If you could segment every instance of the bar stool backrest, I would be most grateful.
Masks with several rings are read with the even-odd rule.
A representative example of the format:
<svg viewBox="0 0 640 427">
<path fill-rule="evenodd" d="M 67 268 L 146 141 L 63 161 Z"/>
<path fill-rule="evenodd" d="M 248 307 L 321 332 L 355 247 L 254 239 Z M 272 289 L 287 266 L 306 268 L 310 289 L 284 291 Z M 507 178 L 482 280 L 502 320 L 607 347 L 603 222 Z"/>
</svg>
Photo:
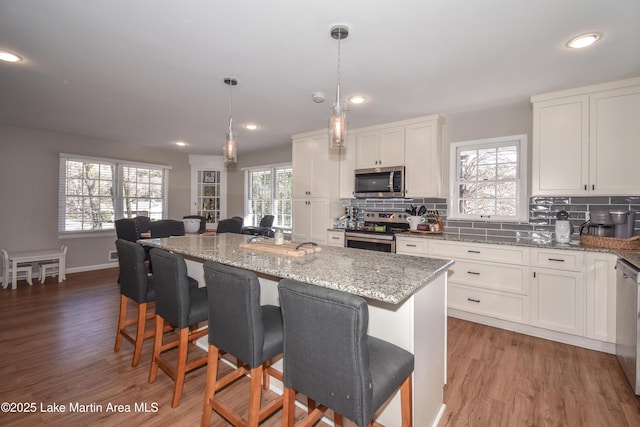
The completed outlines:
<svg viewBox="0 0 640 427">
<path fill-rule="evenodd" d="M 283 279 L 278 285 L 283 316 L 284 332 L 284 385 L 302 393 L 319 403 L 323 404 L 360 425 L 366 425 L 373 417 L 372 388 L 367 329 L 368 325 L 368 306 L 364 299 L 354 295 L 317 286 L 304 284 L 293 280 Z"/>
<path fill-rule="evenodd" d="M 154 272 L 154 285 L 156 292 L 156 303 L 155 312 L 175 327 L 181 329 L 190 326 L 189 317 L 191 302 L 188 277 L 186 264 L 182 256 L 162 250 L 158 248 L 153 248 L 150 252 L 151 260 L 153 264 Z"/>
<path fill-rule="evenodd" d="M 118 254 L 118 259 L 120 270 L 120 285 L 121 293 L 127 297 L 138 303 L 154 301 L 148 293 L 150 286 L 150 280 L 145 263 L 145 251 L 141 245 L 123 239 L 119 239 L 115 242 Z"/>
</svg>

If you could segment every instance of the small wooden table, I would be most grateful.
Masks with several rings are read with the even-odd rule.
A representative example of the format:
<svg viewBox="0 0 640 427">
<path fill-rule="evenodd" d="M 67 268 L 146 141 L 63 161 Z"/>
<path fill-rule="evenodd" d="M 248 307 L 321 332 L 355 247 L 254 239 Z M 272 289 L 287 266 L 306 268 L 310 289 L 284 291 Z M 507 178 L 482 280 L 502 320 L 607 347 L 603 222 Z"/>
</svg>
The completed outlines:
<svg viewBox="0 0 640 427">
<path fill-rule="evenodd" d="M 30 251 L 25 251 L 9 253 L 9 258 L 12 265 L 12 272 L 11 283 L 14 290 L 17 288 L 17 267 L 19 263 L 23 263 L 54 260 L 58 260 L 59 264 L 58 281 L 59 282 L 66 280 L 65 269 L 65 251 L 61 248 L 57 248 L 55 249 L 38 250 Z M 8 277 L 4 276 L 4 283 L 7 283 Z"/>
</svg>

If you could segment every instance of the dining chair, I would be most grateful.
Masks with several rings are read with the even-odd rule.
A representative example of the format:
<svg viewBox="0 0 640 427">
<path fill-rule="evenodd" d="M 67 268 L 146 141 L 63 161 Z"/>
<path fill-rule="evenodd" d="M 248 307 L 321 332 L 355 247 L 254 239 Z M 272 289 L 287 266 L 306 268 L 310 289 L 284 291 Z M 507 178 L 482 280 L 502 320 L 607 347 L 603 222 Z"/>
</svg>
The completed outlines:
<svg viewBox="0 0 640 427">
<path fill-rule="evenodd" d="M 340 425 L 344 416 L 361 427 L 370 426 L 377 410 L 400 388 L 402 420 L 395 424 L 410 427 L 412 423 L 412 375 L 414 367 L 414 358 L 413 354 L 393 344 L 368 335 L 368 305 L 364 299 L 355 295 L 283 278 L 278 285 L 284 328 L 284 394 L 283 427 L 294 426 L 294 405 L 296 392 L 300 392 L 319 404 L 303 421 L 303 425 L 310 425 L 319 420 L 327 409 L 333 409 L 335 424 Z"/>
<path fill-rule="evenodd" d="M 151 234 L 151 238 L 162 238 L 174 236 L 184 236 L 185 234 L 184 222 L 180 220 L 166 219 L 162 219 L 164 220 L 152 221 L 150 228 Z"/>
<path fill-rule="evenodd" d="M 10 278 L 12 277 L 11 263 L 7 251 L 4 249 L 2 249 L 3 261 L 3 289 L 6 289 L 9 285 Z M 29 264 L 18 264 L 17 269 L 17 279 L 25 279 L 30 286 L 33 284 L 32 275 L 33 265 Z"/>
<path fill-rule="evenodd" d="M 61 280 L 66 280 L 65 267 L 61 268 L 60 261 L 61 260 L 57 259 L 39 263 L 39 279 L 41 284 L 45 282 L 46 276 L 56 276 L 60 275 Z M 66 256 L 68 248 L 66 245 L 62 245 L 61 250 L 63 253 L 63 257 L 62 266 L 66 265 Z"/>
<path fill-rule="evenodd" d="M 243 225 L 243 219 L 239 217 L 233 217 L 231 218 L 224 219 L 218 222 L 216 232 L 217 234 L 228 233 L 232 233 L 241 234 Z"/>
</svg>

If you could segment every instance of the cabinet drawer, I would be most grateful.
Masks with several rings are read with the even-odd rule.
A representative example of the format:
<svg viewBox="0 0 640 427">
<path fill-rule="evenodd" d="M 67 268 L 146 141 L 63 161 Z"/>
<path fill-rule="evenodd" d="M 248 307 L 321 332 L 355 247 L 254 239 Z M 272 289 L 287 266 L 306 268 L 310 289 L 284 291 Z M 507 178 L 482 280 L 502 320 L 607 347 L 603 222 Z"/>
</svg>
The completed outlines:
<svg viewBox="0 0 640 427">
<path fill-rule="evenodd" d="M 396 240 L 396 253 L 408 255 L 421 256 L 426 257 L 428 254 L 428 243 L 427 239 L 421 238 L 414 238 L 398 237 Z"/>
<path fill-rule="evenodd" d="M 329 230 L 327 234 L 327 245 L 332 246 L 337 246 L 344 247 L 345 245 L 345 237 L 344 232 L 340 231 L 335 231 Z"/>
<path fill-rule="evenodd" d="M 457 285 L 448 283 L 448 307 L 501 319 L 522 323 L 528 323 L 528 297 L 508 294 Z"/>
<path fill-rule="evenodd" d="M 583 269 L 585 264 L 584 257 L 584 252 L 564 250 L 536 249 L 532 249 L 531 254 L 531 265 L 535 267 L 541 267 L 565 270 L 578 271 Z"/>
<path fill-rule="evenodd" d="M 462 258 L 472 260 L 491 261 L 512 264 L 525 265 L 529 263 L 529 248 L 509 246 L 493 244 L 481 244 L 457 242 L 437 241 L 435 240 L 430 242 L 429 255 L 441 257 L 446 257 L 453 258 L 457 260 Z"/>
<path fill-rule="evenodd" d="M 449 283 L 454 283 L 496 290 L 528 294 L 528 268 L 526 267 L 485 263 L 480 263 L 458 259 L 450 269 L 449 278 Z"/>
</svg>

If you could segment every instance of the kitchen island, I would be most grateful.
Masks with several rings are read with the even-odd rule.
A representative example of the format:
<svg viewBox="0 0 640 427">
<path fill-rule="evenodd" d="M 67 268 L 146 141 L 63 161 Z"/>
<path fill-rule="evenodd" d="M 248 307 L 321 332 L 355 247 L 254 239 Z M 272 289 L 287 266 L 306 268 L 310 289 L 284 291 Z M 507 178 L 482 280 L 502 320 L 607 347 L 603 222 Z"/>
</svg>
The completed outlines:
<svg viewBox="0 0 640 427">
<path fill-rule="evenodd" d="M 446 296 L 447 270 L 454 262 L 446 260 L 403 256 L 392 254 L 339 247 L 321 246 L 320 252 L 297 257 L 280 255 L 239 247 L 252 236 L 227 233 L 213 236 L 190 236 L 140 240 L 143 245 L 161 248 L 181 254 L 186 258 L 190 274 L 204 284 L 201 265 L 207 259 L 253 271 L 259 276 L 262 287 L 262 303 L 279 304 L 276 285 L 280 279 L 286 278 L 351 293 L 365 298 L 369 306 L 369 334 L 393 343 L 415 354 L 414 387 L 414 426 L 436 425 L 444 410 L 443 389 L 446 379 Z M 378 421 L 388 426 L 397 425 L 400 418 L 399 393 L 385 406 L 378 417 Z M 281 385 L 273 381 L 276 392 Z"/>
</svg>

